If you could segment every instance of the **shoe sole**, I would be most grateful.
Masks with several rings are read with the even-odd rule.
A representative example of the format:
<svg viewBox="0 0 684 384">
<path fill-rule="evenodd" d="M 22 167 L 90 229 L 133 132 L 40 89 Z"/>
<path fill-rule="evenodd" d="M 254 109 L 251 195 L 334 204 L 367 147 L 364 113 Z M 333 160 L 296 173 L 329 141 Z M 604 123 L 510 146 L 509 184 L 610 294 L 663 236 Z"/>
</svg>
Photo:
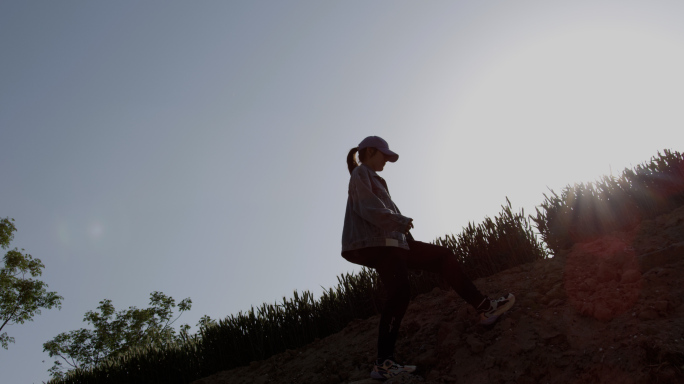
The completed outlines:
<svg viewBox="0 0 684 384">
<path fill-rule="evenodd" d="M 485 325 L 490 325 L 494 323 L 499 317 L 510 309 L 515 303 L 515 296 L 511 294 L 511 298 L 508 301 L 504 306 L 500 307 L 489 317 L 485 318 L 481 318 L 480 324 Z"/>
<path fill-rule="evenodd" d="M 395 374 L 391 374 L 388 376 L 383 375 L 380 373 L 376 371 L 372 371 L 370 375 L 371 378 L 377 380 L 387 380 L 394 377 L 405 374 L 413 374 L 416 370 L 417 369 L 414 369 L 410 370 L 405 370 Z"/>
<path fill-rule="evenodd" d="M 370 375 L 371 379 L 378 380 L 387 380 L 394 377 L 401 375 L 407 375 L 412 373 L 413 372 L 404 371 L 393 375 L 387 376 L 385 376 L 379 373 L 373 371 Z"/>
</svg>

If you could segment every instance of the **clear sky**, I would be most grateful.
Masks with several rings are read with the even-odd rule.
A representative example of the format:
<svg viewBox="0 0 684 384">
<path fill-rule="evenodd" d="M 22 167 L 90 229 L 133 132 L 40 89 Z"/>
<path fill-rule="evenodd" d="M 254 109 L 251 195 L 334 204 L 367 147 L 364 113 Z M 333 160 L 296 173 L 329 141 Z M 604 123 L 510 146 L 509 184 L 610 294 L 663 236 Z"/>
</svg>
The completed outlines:
<svg viewBox="0 0 684 384">
<path fill-rule="evenodd" d="M 508 195 L 515 209 L 532 213 L 550 187 L 559 192 L 567 183 L 584 182 L 640 164 L 666 148 L 681 151 L 684 140 L 684 3 L 677 1 L 212 1 L 190 2 L 166 1 L 5 1 L 0 2 L 0 217 L 13 217 L 18 230 L 13 244 L 45 262 L 43 281 L 64 297 L 63 309 L 45 311 L 32 322 L 3 329 L 17 340 L 8 350 L 0 350 L 0 380 L 4 383 L 36 383 L 47 379 L 51 361 L 41 345 L 58 334 L 83 327 L 82 316 L 107 297 L 119 309 L 147 306 L 150 292 L 159 290 L 179 300 L 191 296 L 194 308 L 178 321 L 194 325 L 202 315 L 220 318 L 292 296 L 292 292 L 333 287 L 339 274 L 358 270 L 339 256 L 348 178 L 344 157 L 367 135 L 381 135 L 401 158 L 382 173 L 401 212 L 414 219 L 414 237 L 427 242 L 498 213 Z"/>
</svg>

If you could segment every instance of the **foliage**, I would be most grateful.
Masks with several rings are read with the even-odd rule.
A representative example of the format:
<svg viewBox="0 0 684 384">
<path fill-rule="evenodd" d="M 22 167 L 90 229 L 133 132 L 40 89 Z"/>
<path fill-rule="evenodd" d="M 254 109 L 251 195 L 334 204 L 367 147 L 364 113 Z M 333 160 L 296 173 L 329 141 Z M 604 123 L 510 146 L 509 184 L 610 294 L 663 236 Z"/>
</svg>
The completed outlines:
<svg viewBox="0 0 684 384">
<path fill-rule="evenodd" d="M 205 316 L 199 322 L 200 332 L 194 336 L 177 338 L 174 342 L 161 345 L 141 345 L 119 354 L 102 359 L 93 366 L 74 369 L 62 375 L 55 375 L 51 383 L 152 383 L 156 382 L 173 383 L 186 383 L 218 371 L 233 368 L 290 349 L 296 348 L 340 330 L 353 318 L 366 318 L 376 313 L 379 287 L 377 273 L 364 268 L 358 275 L 348 274 L 338 277 L 339 285 L 334 289 L 328 289 L 318 301 L 307 290 L 302 294 L 295 292 L 293 299 L 283 298 L 283 302 L 272 305 L 264 304 L 245 313 L 241 312 L 216 322 Z"/>
<path fill-rule="evenodd" d="M 486 217 L 484 221 L 477 225 L 471 223 L 457 236 L 447 235 L 443 238 L 438 238 L 435 243 L 448 247 L 455 253 L 462 265 L 465 274 L 471 279 L 488 276 L 510 268 L 516 265 L 527 263 L 547 258 L 549 254 L 543 244 L 538 239 L 523 211 L 513 214 L 510 200 L 506 199 L 507 205 L 502 206 L 501 214 L 493 219 Z"/>
<path fill-rule="evenodd" d="M 295 291 L 292 298 L 283 298 L 282 302 L 262 305 L 215 322 L 205 321 L 198 335 L 186 337 L 164 345 L 145 345 L 103 360 L 93 367 L 72 370 L 60 380 L 50 382 L 67 384 L 76 383 L 186 383 L 222 370 L 228 370 L 290 349 L 294 349 L 342 330 L 351 320 L 367 318 L 379 313 L 385 299 L 385 291 L 375 270 L 363 268 L 359 273 L 339 275 L 337 286 L 324 291 L 317 300 L 310 291 L 299 293 Z M 442 243 L 451 248 L 463 260 L 465 273 L 472 276 L 483 276 L 520 263 L 524 263 L 546 257 L 546 253 L 532 232 L 531 227 L 523 213 L 512 214 L 510 200 L 500 216 L 476 226 L 471 224 L 459 237 L 447 237 Z M 444 284 L 436 274 L 417 272 L 410 275 L 412 296 L 428 292 Z"/>
<path fill-rule="evenodd" d="M 589 241 L 599 236 L 616 231 L 622 231 L 631 229 L 644 219 L 649 219 L 684 204 L 684 155 L 664 149 L 664 153 L 651 158 L 650 162 L 638 166 L 631 170 L 626 168 L 620 177 L 604 177 L 593 183 L 568 185 L 558 194 L 551 190 L 549 195 L 544 194 L 545 200 L 537 210 L 537 215 L 533 220 L 544 241 L 554 253 L 569 248 L 575 243 Z"/>
<path fill-rule="evenodd" d="M 50 371 L 54 377 L 63 377 L 64 371 L 63 360 L 70 369 L 79 368 L 91 368 L 99 364 L 107 358 L 118 356 L 136 347 L 143 346 L 163 347 L 188 338 L 187 331 L 189 326 L 183 325 L 178 336 L 172 325 L 180 316 L 184 312 L 191 309 L 191 301 L 188 297 L 178 304 L 179 316 L 172 320 L 173 310 L 176 306 L 174 298 L 157 291 L 150 294 L 150 308 L 141 309 L 134 307 L 116 312 L 111 300 L 107 299 L 100 301 L 97 311 L 86 311 L 83 321 L 92 325 L 94 330 L 84 328 L 59 334 L 53 339 L 43 344 L 44 350 L 49 353 L 50 357 L 58 357 Z M 211 319 L 205 316 L 201 322 L 210 323 Z"/>
<path fill-rule="evenodd" d="M 42 275 L 44 265 L 40 259 L 34 259 L 31 255 L 22 253 L 16 247 L 6 253 L 3 259 L 3 265 L 0 271 L 0 332 L 5 326 L 19 324 L 33 320 L 34 315 L 40 315 L 42 308 L 50 309 L 54 307 L 61 308 L 62 297 L 55 292 L 48 292 L 46 283 L 35 278 Z M 7 250 L 16 230 L 13 219 L 5 218 L 0 220 L 0 247 Z M 0 345 L 7 350 L 10 343 L 14 343 L 15 339 L 4 332 L 0 336 Z"/>
</svg>

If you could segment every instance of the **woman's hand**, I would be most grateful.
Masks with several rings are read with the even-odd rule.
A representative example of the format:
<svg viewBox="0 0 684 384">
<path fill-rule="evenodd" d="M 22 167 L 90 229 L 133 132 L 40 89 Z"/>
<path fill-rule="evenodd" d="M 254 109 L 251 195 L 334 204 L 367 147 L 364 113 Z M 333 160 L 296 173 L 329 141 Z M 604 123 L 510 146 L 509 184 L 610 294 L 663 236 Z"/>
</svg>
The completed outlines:
<svg viewBox="0 0 684 384">
<path fill-rule="evenodd" d="M 405 232 L 406 236 L 413 227 L 414 229 L 413 221 L 412 223 L 413 219 L 410 219 L 409 224 L 408 222 Z"/>
</svg>

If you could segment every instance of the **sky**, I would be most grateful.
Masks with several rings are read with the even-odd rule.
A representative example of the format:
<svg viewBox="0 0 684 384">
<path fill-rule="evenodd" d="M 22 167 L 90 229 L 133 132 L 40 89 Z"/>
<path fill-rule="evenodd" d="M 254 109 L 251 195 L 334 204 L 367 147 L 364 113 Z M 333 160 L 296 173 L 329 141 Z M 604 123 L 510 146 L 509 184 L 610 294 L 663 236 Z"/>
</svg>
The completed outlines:
<svg viewBox="0 0 684 384">
<path fill-rule="evenodd" d="M 559 193 L 565 185 L 595 180 L 645 162 L 665 148 L 681 152 L 684 141 L 684 3 L 677 1 L 303 1 L 201 1 L 34 2 L 7 0 L 0 2 L 0 217 L 14 218 L 18 229 L 12 244 L 46 264 L 41 279 L 64 298 L 61 310 L 44 310 L 30 322 L 3 328 L 16 342 L 0 352 L 0 377 L 3 383 L 39 383 L 48 379 L 52 360 L 41 346 L 59 334 L 88 326 L 82 316 L 106 298 L 118 309 L 147 307 L 151 291 L 161 291 L 178 301 L 190 296 L 194 306 L 177 321 L 194 326 L 204 314 L 219 319 L 308 289 L 316 295 L 337 284 L 337 275 L 360 270 L 340 257 L 342 229 L 349 176 L 345 161 L 348 151 L 368 135 L 381 135 L 401 158 L 381 172 L 403 214 L 414 219 L 414 238 L 428 242 L 499 213 L 508 196 L 515 210 L 532 214 L 550 188 Z"/>
</svg>

